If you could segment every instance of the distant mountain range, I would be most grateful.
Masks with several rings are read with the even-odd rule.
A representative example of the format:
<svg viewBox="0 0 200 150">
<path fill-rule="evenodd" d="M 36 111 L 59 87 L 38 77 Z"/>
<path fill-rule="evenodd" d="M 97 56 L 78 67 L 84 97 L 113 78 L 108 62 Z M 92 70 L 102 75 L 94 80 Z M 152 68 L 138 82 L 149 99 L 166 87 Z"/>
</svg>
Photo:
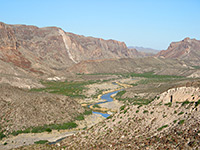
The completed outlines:
<svg viewBox="0 0 200 150">
<path fill-rule="evenodd" d="M 67 32 L 63 31 L 61 28 L 55 27 L 49 27 L 39 28 L 35 26 L 27 25 L 11 25 L 0 22 L 0 62 L 1 66 L 0 71 L 1 73 L 5 73 L 12 72 L 12 74 L 36 74 L 41 75 L 64 74 L 69 68 L 78 63 L 82 61 L 91 60 L 103 60 L 112 59 L 131 58 L 152 56 L 143 52 L 139 52 L 135 49 L 129 49 L 124 42 L 113 40 L 105 40 L 100 38 L 88 37 Z M 12 68 L 15 66 L 15 69 Z"/>
<path fill-rule="evenodd" d="M 161 50 L 158 50 L 150 48 L 141 47 L 135 46 L 130 46 L 127 48 L 131 49 L 133 49 L 131 48 L 138 50 L 136 51 L 148 53 L 156 54 Z"/>
<path fill-rule="evenodd" d="M 61 28 L 55 27 L 49 27 L 39 28 L 35 26 L 19 25 L 10 25 L 0 22 L 0 73 L 5 74 L 27 76 L 47 77 L 52 76 L 65 76 L 66 74 L 79 72 L 86 73 L 111 72 L 141 72 L 152 71 L 156 72 L 161 70 L 161 67 L 165 67 L 162 69 L 167 71 L 166 67 L 171 68 L 176 64 L 176 68 L 182 68 L 182 66 L 187 68 L 187 65 L 194 66 L 200 65 L 200 41 L 193 39 L 186 38 L 179 42 L 172 42 L 167 50 L 161 51 L 150 48 L 138 47 L 134 46 L 127 47 L 124 42 L 113 40 L 105 40 L 100 38 L 88 37 L 63 31 Z M 174 61 L 169 61 L 164 59 L 175 59 Z M 159 65 L 162 61 L 162 66 Z M 176 63 L 171 65 L 171 62 Z M 161 59 L 157 58 L 161 57 Z"/>
</svg>

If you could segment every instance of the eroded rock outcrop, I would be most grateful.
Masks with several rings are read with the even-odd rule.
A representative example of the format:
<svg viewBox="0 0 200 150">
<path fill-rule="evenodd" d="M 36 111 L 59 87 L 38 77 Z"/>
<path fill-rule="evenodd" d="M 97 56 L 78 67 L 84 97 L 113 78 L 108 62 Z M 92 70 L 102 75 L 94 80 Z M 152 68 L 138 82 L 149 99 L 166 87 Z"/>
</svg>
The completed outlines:
<svg viewBox="0 0 200 150">
<path fill-rule="evenodd" d="M 158 99 L 157 103 L 160 102 L 166 103 L 173 102 L 182 102 L 186 101 L 193 102 L 198 101 L 200 98 L 200 90 L 197 86 L 197 88 L 193 87 L 176 87 L 178 88 L 174 88 L 170 89 L 167 91 L 159 95 L 159 101 Z"/>
<path fill-rule="evenodd" d="M 172 42 L 168 48 L 169 49 L 161 51 L 155 56 L 159 57 L 170 58 L 176 58 L 187 61 L 194 65 L 199 65 L 200 55 L 200 41 L 195 39 L 191 39 L 187 37 L 183 40 L 179 42 Z"/>
</svg>

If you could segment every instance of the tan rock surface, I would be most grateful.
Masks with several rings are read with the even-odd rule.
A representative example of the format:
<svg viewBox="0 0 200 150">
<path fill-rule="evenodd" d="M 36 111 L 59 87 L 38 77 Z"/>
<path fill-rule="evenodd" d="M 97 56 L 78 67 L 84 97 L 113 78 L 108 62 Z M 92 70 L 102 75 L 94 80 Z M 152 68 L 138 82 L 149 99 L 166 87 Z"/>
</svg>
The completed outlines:
<svg viewBox="0 0 200 150">
<path fill-rule="evenodd" d="M 164 103 L 175 102 L 182 102 L 186 101 L 193 102 L 198 101 L 200 98 L 200 90 L 199 88 L 191 87 L 177 87 L 179 88 L 174 88 L 170 89 L 167 91 L 159 95 L 160 98 L 159 99 L 157 102 L 159 101 Z"/>
</svg>

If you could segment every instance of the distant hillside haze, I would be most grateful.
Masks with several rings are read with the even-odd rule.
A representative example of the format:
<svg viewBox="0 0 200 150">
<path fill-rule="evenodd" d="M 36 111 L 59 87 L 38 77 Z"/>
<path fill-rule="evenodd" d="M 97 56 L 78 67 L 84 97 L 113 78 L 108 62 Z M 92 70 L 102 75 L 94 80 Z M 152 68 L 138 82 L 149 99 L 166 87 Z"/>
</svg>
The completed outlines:
<svg viewBox="0 0 200 150">
<path fill-rule="evenodd" d="M 135 46 L 130 46 L 127 48 L 131 49 L 133 49 L 131 48 L 138 50 L 136 51 L 148 53 L 156 54 L 161 50 L 158 50 L 150 48 L 141 47 Z"/>
</svg>

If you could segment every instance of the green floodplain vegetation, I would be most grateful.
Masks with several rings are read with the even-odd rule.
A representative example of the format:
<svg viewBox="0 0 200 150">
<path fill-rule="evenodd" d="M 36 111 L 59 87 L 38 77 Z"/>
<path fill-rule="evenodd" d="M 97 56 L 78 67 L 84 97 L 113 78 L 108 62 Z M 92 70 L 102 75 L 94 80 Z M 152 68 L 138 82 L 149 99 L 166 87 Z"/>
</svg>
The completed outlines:
<svg viewBox="0 0 200 150">
<path fill-rule="evenodd" d="M 32 89 L 29 91 L 40 92 L 44 92 L 57 94 L 64 95 L 74 98 L 86 98 L 85 94 L 84 96 L 84 91 L 88 89 L 87 88 L 86 85 L 105 82 L 112 80 L 113 79 L 108 79 L 110 80 L 99 80 L 79 81 L 61 81 L 63 82 L 57 81 L 41 81 L 41 83 L 45 86 L 44 88 Z M 139 84 L 147 84 L 153 82 L 168 82 L 166 81 L 173 80 L 181 79 L 185 78 L 181 76 L 161 75 L 157 75 L 152 72 L 149 72 L 140 74 L 136 73 L 108 73 L 88 74 L 89 75 L 118 75 L 119 78 L 128 78 L 132 77 L 132 78 L 136 77 L 143 78 L 142 80 L 132 85 L 136 86 Z M 56 130 L 69 129 L 76 128 L 78 125 L 74 122 L 76 120 L 84 120 L 84 116 L 92 114 L 92 109 L 91 111 L 88 107 L 85 112 L 82 114 L 80 114 L 76 117 L 75 117 L 73 121 L 61 124 L 57 124 L 45 125 L 36 127 L 32 127 L 22 130 L 14 131 L 8 134 L 17 135 L 21 133 L 34 133 L 47 132 L 51 132 L 52 130 Z M 123 90 L 119 92 L 118 92 L 115 97 L 120 101 L 127 102 L 134 105 L 146 105 L 155 99 L 148 100 L 150 99 L 133 98 L 135 99 L 127 98 L 123 99 L 122 96 L 127 91 Z M 7 135 L 4 135 L 4 131 L 0 131 L 0 139 L 4 138 Z M 80 74 L 80 76 L 87 76 L 87 74 Z M 97 97 L 97 93 L 96 95 L 93 95 L 93 97 Z M 102 91 L 97 92 L 102 94 Z M 95 105 L 95 107 L 100 107 L 97 105 Z"/>
</svg>

